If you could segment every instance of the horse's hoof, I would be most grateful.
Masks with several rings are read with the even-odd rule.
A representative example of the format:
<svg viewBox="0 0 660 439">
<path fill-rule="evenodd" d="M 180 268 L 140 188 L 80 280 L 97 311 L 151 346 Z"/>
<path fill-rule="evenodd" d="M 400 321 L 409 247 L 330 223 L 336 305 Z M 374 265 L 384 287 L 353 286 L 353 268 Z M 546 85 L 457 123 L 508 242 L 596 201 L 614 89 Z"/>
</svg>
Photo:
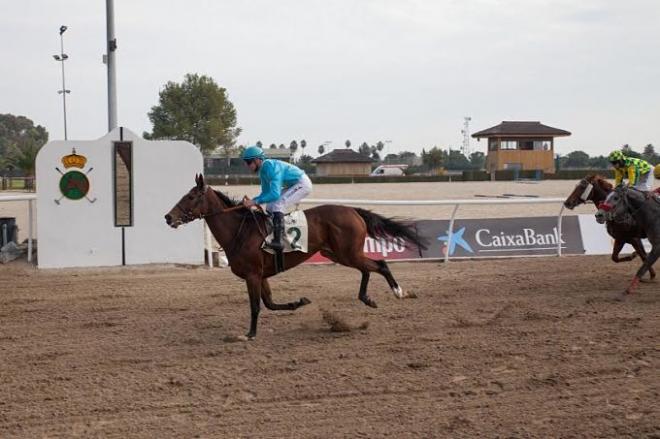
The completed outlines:
<svg viewBox="0 0 660 439">
<path fill-rule="evenodd" d="M 366 305 L 373 308 L 377 308 L 378 307 L 376 302 L 370 298 L 366 297 L 367 298 L 360 298 L 361 301 Z"/>
<path fill-rule="evenodd" d="M 311 302 L 308 298 L 304 297 L 303 297 L 299 299 L 299 306 L 304 306 L 310 304 Z"/>
<path fill-rule="evenodd" d="M 255 339 L 256 337 L 256 333 L 249 333 L 244 336 L 243 337 L 243 341 L 251 341 Z"/>
<path fill-rule="evenodd" d="M 400 299 L 404 298 L 405 297 L 405 293 L 404 292 L 400 286 L 396 286 L 398 287 L 392 289 L 392 291 L 397 298 Z"/>
</svg>

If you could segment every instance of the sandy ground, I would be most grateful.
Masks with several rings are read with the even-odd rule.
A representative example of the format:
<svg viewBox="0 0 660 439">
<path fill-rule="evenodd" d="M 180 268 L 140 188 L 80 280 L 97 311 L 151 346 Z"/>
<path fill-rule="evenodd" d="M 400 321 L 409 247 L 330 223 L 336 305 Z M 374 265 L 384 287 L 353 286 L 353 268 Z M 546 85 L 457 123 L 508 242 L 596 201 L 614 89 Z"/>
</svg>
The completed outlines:
<svg viewBox="0 0 660 439">
<path fill-rule="evenodd" d="M 0 437 L 220 437 L 224 438 L 437 437 L 660 437 L 660 284 L 642 284 L 639 294 L 622 301 L 616 300 L 638 263 L 613 265 L 607 257 L 569 257 L 439 263 L 392 264 L 392 271 L 403 287 L 418 298 L 396 300 L 380 277 L 372 276 L 370 291 L 380 308 L 369 309 L 358 301 L 359 273 L 339 266 L 302 266 L 271 281 L 276 300 L 291 301 L 306 295 L 313 303 L 294 312 L 262 312 L 259 337 L 250 343 L 233 341 L 247 330 L 249 307 L 243 284 L 227 270 L 184 267 L 154 267 L 76 270 L 38 270 L 19 260 L 0 267 Z M 324 311 L 354 327 L 350 332 L 331 332 L 323 316 Z"/>
</svg>

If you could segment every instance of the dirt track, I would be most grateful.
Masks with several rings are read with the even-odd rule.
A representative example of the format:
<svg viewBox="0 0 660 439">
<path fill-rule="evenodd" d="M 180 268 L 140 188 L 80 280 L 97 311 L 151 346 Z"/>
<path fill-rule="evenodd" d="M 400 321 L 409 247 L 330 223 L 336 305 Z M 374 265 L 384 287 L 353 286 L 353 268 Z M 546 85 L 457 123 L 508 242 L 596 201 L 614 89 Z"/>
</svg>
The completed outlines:
<svg viewBox="0 0 660 439">
<path fill-rule="evenodd" d="M 637 263 L 615 265 L 606 257 L 573 257 L 392 265 L 392 271 L 404 288 L 417 294 L 417 299 L 395 300 L 381 278 L 372 277 L 370 292 L 380 305 L 375 311 L 358 302 L 359 273 L 338 266 L 304 266 L 272 280 L 275 298 L 285 302 L 306 295 L 313 303 L 295 312 L 262 312 L 258 340 L 251 342 L 230 342 L 248 328 L 248 301 L 242 283 L 227 270 L 173 267 L 62 271 L 38 271 L 19 262 L 0 267 L 0 437 L 358 437 L 660 437 L 660 283 L 642 284 L 640 293 L 621 303 L 614 300 L 637 267 Z M 343 333 L 330 332 L 321 315 L 325 310 L 355 326 L 367 323 L 369 328 Z"/>
</svg>

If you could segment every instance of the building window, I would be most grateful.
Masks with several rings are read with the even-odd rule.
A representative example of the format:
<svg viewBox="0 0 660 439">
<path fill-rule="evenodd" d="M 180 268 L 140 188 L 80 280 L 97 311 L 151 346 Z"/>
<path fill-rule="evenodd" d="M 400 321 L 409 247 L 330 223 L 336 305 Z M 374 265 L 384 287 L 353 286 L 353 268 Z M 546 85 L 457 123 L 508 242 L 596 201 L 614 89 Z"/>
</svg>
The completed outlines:
<svg viewBox="0 0 660 439">
<path fill-rule="evenodd" d="M 506 141 L 501 141 L 500 144 L 500 149 L 505 150 L 513 150 L 518 149 L 518 142 L 513 140 L 508 140 Z"/>
<path fill-rule="evenodd" d="M 551 150 L 551 141 L 547 140 L 542 140 L 544 141 L 534 141 L 534 148 L 532 149 L 539 151 L 547 151 Z"/>
<path fill-rule="evenodd" d="M 489 139 L 489 151 L 496 151 L 498 148 L 498 140 L 496 139 Z"/>
</svg>

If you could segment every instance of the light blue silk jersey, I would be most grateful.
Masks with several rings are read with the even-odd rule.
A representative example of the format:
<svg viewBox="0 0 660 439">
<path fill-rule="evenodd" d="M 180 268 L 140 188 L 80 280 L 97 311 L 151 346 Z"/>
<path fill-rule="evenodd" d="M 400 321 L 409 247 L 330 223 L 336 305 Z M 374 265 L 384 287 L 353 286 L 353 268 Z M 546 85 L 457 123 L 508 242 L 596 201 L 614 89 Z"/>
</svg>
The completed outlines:
<svg viewBox="0 0 660 439">
<path fill-rule="evenodd" d="M 280 198 L 283 187 L 287 188 L 298 182 L 305 173 L 300 168 L 280 160 L 271 159 L 267 159 L 263 161 L 259 174 L 261 187 L 261 193 L 252 200 L 256 203 L 261 204 L 270 203 Z"/>
</svg>

